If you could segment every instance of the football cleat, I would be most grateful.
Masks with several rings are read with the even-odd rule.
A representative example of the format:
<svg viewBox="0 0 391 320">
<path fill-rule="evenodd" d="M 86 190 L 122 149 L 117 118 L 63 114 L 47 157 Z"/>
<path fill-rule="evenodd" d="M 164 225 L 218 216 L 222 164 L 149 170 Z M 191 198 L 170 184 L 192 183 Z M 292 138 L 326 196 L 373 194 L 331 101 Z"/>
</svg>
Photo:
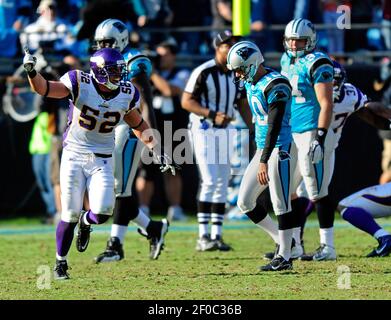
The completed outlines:
<svg viewBox="0 0 391 320">
<path fill-rule="evenodd" d="M 54 270 L 54 280 L 65 280 L 70 279 L 69 275 L 67 272 L 68 268 L 67 261 L 65 260 L 61 261 L 56 259 L 56 264 Z"/>
<path fill-rule="evenodd" d="M 207 251 L 211 251 L 218 250 L 217 243 L 211 240 L 209 235 L 203 235 L 202 237 L 197 240 L 196 249 L 198 251 L 202 252 Z"/>
<path fill-rule="evenodd" d="M 387 235 L 380 237 L 377 239 L 379 244 L 377 248 L 376 248 L 365 257 L 367 257 L 371 258 L 372 257 L 384 257 L 390 255 L 391 251 L 391 235 Z"/>
<path fill-rule="evenodd" d="M 167 219 L 162 219 L 160 223 L 161 223 L 161 226 L 159 231 L 158 234 L 154 235 L 148 236 L 150 244 L 150 259 L 154 260 L 158 259 L 159 256 L 161 252 L 164 248 L 165 235 L 167 234 L 169 226 L 169 221 L 168 223 Z"/>
<path fill-rule="evenodd" d="M 289 261 L 285 260 L 282 256 L 278 255 L 277 256 L 273 258 L 269 264 L 259 267 L 260 271 L 276 271 L 291 270 L 293 267 L 293 265 L 291 261 Z"/>
<path fill-rule="evenodd" d="M 111 262 L 118 261 L 124 259 L 124 253 L 122 244 L 120 243 L 120 239 L 117 237 L 112 237 L 108 240 L 106 250 L 94 259 L 96 263 Z"/>
<path fill-rule="evenodd" d="M 301 244 L 297 244 L 295 240 L 293 239 L 292 238 L 291 255 L 291 259 L 295 260 L 302 256 L 304 253 L 304 249 L 302 245 Z M 273 252 L 269 252 L 264 254 L 263 258 L 266 260 L 272 260 L 278 254 L 279 250 L 279 246 L 277 243 L 275 246 L 275 251 Z"/>
<path fill-rule="evenodd" d="M 224 242 L 221 236 L 216 236 L 216 238 L 211 240 L 215 245 L 219 251 L 231 251 L 232 249 L 232 247 Z"/>
<path fill-rule="evenodd" d="M 79 225 L 76 243 L 76 247 L 79 252 L 83 252 L 87 249 L 89 242 L 90 238 L 90 234 L 92 230 L 90 225 L 86 225 L 83 220 L 85 213 L 82 213 L 79 218 Z"/>
<path fill-rule="evenodd" d="M 264 254 L 263 258 L 266 260 L 272 260 L 276 255 L 277 257 L 277 255 L 279 251 L 279 244 L 276 243 L 275 246 L 275 251 L 273 252 L 268 252 Z"/>
<path fill-rule="evenodd" d="M 321 245 L 314 253 L 310 254 L 304 254 L 298 258 L 300 259 L 298 260 L 307 261 L 335 261 L 336 259 L 336 253 L 335 248 L 325 245 L 326 244 L 321 244 Z"/>
</svg>

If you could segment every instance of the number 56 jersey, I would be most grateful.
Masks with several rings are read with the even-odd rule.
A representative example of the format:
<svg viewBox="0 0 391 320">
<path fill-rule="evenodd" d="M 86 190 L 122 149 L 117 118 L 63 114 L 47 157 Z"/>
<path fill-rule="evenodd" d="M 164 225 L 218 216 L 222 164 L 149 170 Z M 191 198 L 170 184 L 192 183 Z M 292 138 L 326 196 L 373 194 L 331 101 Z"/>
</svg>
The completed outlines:
<svg viewBox="0 0 391 320">
<path fill-rule="evenodd" d="M 115 134 L 114 130 L 123 118 L 125 114 L 140 105 L 140 96 L 138 91 L 131 83 L 126 81 L 121 83 L 117 90 L 114 90 L 110 98 L 105 99 L 98 91 L 98 86 L 92 78 L 92 75 L 78 70 L 72 70 L 63 75 L 60 80 L 69 90 L 71 94 L 70 105 L 67 127 L 63 136 L 63 145 L 64 149 L 78 152 L 89 153 L 112 154 L 115 142 Z"/>
</svg>

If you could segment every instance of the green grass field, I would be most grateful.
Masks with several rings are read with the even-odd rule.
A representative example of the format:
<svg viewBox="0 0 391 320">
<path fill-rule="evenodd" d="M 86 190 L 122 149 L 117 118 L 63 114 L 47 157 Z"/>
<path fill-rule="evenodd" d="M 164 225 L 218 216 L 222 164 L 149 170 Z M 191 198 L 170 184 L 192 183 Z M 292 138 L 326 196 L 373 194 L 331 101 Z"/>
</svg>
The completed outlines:
<svg viewBox="0 0 391 320">
<path fill-rule="evenodd" d="M 38 220 L 18 219 L 0 222 L 0 299 L 135 299 L 139 300 L 190 299 L 233 299 L 237 300 L 266 299 L 391 299 L 391 257 L 370 259 L 363 258 L 376 244 L 375 240 L 340 220 L 336 221 L 336 246 L 339 257 L 336 262 L 294 262 L 294 270 L 280 273 L 261 273 L 257 268 L 267 262 L 260 255 L 274 248 L 271 240 L 250 222 L 226 222 L 224 234 L 225 240 L 235 248 L 233 252 L 211 252 L 201 253 L 194 251 L 197 232 L 195 220 L 187 223 L 174 223 L 171 227 L 166 239 L 166 247 L 158 261 L 149 261 L 148 256 L 148 242 L 136 232 L 134 227 L 128 232 L 125 247 L 125 259 L 120 262 L 96 265 L 93 261 L 93 257 L 100 253 L 105 247 L 109 232 L 110 224 L 95 228 L 88 250 L 83 253 L 77 252 L 73 243 L 69 258 L 71 280 L 59 282 L 50 279 L 55 257 L 55 228 L 39 225 Z M 311 251 L 318 246 L 318 235 L 317 222 L 311 219 L 306 232 L 306 250 Z M 380 223 L 385 224 L 390 231 L 391 220 L 381 219 Z M 338 270 L 349 268 L 350 273 L 341 275 Z M 46 284 L 45 288 L 40 288 L 42 284 Z M 339 282 L 343 288 L 337 287 Z M 350 289 L 348 283 L 350 278 Z"/>
</svg>

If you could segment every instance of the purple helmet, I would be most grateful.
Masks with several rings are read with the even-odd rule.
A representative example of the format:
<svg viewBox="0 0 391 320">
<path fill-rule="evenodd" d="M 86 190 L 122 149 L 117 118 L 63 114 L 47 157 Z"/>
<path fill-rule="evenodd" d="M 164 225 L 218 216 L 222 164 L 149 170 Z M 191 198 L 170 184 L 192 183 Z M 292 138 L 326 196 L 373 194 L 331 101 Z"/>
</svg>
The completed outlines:
<svg viewBox="0 0 391 320">
<path fill-rule="evenodd" d="M 126 65 L 125 61 L 123 57 L 117 50 L 110 48 L 104 48 L 97 51 L 91 56 L 90 61 L 90 67 L 92 74 L 94 78 L 98 83 L 103 85 L 112 90 L 117 89 L 121 80 L 126 76 Z"/>
<path fill-rule="evenodd" d="M 333 86 L 333 95 L 335 99 L 338 99 L 340 95 L 343 84 L 346 82 L 347 78 L 346 72 L 344 68 L 341 64 L 334 60 L 333 61 L 333 68 L 334 74 L 333 79 L 334 77 Z"/>
</svg>

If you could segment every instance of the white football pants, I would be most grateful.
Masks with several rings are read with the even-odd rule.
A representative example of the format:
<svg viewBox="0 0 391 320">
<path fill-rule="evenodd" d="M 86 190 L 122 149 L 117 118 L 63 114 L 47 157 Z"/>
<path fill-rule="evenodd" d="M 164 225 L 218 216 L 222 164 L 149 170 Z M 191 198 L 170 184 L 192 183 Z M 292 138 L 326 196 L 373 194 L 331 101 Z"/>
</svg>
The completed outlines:
<svg viewBox="0 0 391 320">
<path fill-rule="evenodd" d="M 386 184 L 373 186 L 366 188 L 355 193 L 345 198 L 339 202 L 339 206 L 343 208 L 352 207 L 362 208 L 371 214 L 375 218 L 386 217 L 391 216 L 391 182 Z"/>
<path fill-rule="evenodd" d="M 257 199 L 262 192 L 268 187 L 270 188 L 270 193 L 273 209 L 276 215 L 281 215 L 291 211 L 291 197 L 293 182 L 293 175 L 296 164 L 296 152 L 295 145 L 292 143 L 288 145 L 274 148 L 274 149 L 268 162 L 268 173 L 270 181 L 268 185 L 261 185 L 257 176 L 261 156 L 263 150 L 258 149 L 246 170 L 240 186 L 239 195 L 237 204 L 242 213 L 245 213 L 249 212 L 255 208 Z"/>
<path fill-rule="evenodd" d="M 62 154 L 60 172 L 60 184 L 61 190 L 62 212 L 61 219 L 66 222 L 77 222 L 83 206 L 83 201 L 85 190 L 88 190 L 90 208 L 93 213 L 105 215 L 112 215 L 115 201 L 113 167 L 113 158 L 104 158 L 98 157 L 91 153 L 84 154 L 79 152 L 74 152 L 64 149 Z"/>
</svg>

